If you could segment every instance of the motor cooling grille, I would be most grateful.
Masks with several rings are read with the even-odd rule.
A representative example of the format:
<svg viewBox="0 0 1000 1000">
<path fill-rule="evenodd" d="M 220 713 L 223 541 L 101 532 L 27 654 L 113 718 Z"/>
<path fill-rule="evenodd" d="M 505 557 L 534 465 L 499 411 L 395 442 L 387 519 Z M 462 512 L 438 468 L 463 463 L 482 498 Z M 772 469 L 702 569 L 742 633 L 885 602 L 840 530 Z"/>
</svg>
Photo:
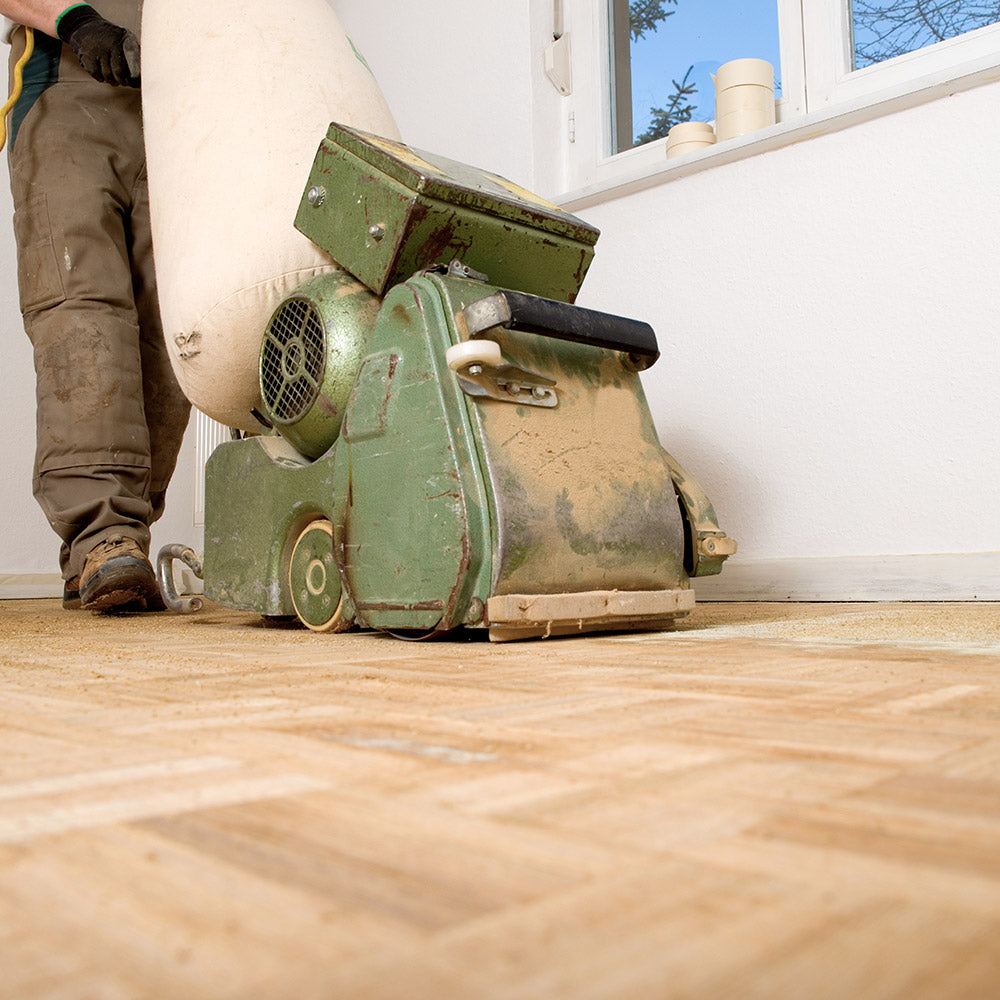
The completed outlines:
<svg viewBox="0 0 1000 1000">
<path fill-rule="evenodd" d="M 290 424 L 302 418 L 309 410 L 318 395 L 324 374 L 326 358 L 325 333 L 322 319 L 313 304 L 308 299 L 294 298 L 283 304 L 275 314 L 266 331 L 260 359 L 260 375 L 262 396 L 267 414 L 272 421 L 279 424 Z"/>
</svg>

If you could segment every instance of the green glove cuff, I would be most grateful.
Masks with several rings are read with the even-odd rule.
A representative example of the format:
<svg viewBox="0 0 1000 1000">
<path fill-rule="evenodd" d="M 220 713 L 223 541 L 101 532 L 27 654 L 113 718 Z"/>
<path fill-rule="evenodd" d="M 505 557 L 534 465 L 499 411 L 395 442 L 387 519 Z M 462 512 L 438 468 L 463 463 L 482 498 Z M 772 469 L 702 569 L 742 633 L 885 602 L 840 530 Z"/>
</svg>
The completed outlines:
<svg viewBox="0 0 1000 1000">
<path fill-rule="evenodd" d="M 73 31 L 81 24 L 101 16 L 87 3 L 78 3 L 70 6 L 59 15 L 56 20 L 56 28 L 58 37 L 64 42 L 68 43 L 69 38 Z"/>
</svg>

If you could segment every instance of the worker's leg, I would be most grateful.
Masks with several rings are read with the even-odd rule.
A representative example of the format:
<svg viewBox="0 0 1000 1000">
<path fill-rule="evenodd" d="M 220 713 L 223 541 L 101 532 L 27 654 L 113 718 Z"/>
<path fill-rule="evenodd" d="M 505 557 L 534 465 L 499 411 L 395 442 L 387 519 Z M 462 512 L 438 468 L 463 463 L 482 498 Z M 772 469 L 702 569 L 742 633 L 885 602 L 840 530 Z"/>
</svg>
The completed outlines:
<svg viewBox="0 0 1000 1000">
<path fill-rule="evenodd" d="M 132 539 L 146 552 L 153 513 L 150 492 L 150 439 L 146 424 L 140 334 L 134 299 L 128 224 L 131 197 L 144 162 L 138 92 L 95 84 L 56 84 L 42 95 L 23 122 L 10 158 L 19 259 L 19 284 L 26 329 L 34 347 L 38 399 L 35 493 L 53 528 L 63 540 L 61 563 L 65 580 L 80 575 L 87 555 L 100 542 L 117 536 Z"/>
</svg>

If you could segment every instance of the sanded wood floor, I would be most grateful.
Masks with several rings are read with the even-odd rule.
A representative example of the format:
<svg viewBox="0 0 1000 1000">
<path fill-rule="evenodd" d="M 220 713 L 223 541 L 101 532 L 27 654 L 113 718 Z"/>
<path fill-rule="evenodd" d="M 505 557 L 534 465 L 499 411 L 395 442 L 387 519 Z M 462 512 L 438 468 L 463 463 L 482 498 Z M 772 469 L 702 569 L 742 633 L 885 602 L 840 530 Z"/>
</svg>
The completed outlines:
<svg viewBox="0 0 1000 1000">
<path fill-rule="evenodd" d="M 0 997 L 72 1000 L 155 998 L 366 998 L 586 1000 L 600 998 L 907 998 L 1000 998 L 1000 606 L 703 605 L 674 633 L 493 645 L 477 642 L 406 643 L 377 635 L 326 636 L 261 628 L 255 617 L 211 608 L 200 615 L 110 618 L 63 612 L 53 600 L 0 602 Z"/>
</svg>

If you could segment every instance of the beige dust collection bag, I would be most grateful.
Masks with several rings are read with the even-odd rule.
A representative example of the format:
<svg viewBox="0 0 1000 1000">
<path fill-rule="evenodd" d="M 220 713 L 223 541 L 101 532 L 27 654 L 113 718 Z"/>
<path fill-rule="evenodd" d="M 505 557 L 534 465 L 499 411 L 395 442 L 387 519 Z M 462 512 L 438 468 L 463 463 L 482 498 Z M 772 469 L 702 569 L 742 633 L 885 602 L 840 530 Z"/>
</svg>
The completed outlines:
<svg viewBox="0 0 1000 1000">
<path fill-rule="evenodd" d="M 161 313 L 174 369 L 183 390 L 194 405 L 223 424 L 248 430 L 259 429 L 250 411 L 259 405 L 258 356 L 265 325 L 283 298 L 309 276 L 337 268 L 331 258 L 296 231 L 293 222 L 315 153 L 331 120 L 397 139 L 397 127 L 375 79 L 325 0 L 144 0 L 142 30 L 142 92 L 154 245 Z"/>
</svg>

